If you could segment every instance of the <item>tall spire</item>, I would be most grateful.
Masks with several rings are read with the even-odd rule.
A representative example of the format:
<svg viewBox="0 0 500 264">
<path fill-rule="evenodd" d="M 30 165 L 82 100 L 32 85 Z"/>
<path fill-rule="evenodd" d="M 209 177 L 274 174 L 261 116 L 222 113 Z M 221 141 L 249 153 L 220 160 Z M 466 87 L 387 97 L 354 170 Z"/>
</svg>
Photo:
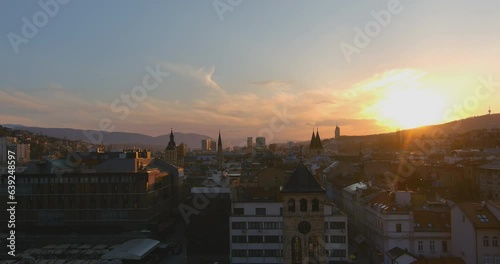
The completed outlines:
<svg viewBox="0 0 500 264">
<path fill-rule="evenodd" d="M 314 133 L 314 129 L 313 127 L 312 135 L 310 143 L 310 147 L 311 149 L 315 147 L 316 143 L 316 138 Z"/>
<path fill-rule="evenodd" d="M 322 143 L 319 135 L 319 129 L 317 126 L 316 137 L 316 148 L 321 149 L 323 149 Z"/>
<path fill-rule="evenodd" d="M 220 130 L 219 128 L 218 143 L 218 151 L 222 151 L 222 142 L 221 137 Z"/>
<path fill-rule="evenodd" d="M 217 154 L 218 166 L 218 170 L 221 171 L 223 170 L 223 166 L 224 160 L 223 162 L 222 147 L 222 142 L 221 138 L 220 129 L 219 130 L 218 140 L 217 149 Z"/>
</svg>

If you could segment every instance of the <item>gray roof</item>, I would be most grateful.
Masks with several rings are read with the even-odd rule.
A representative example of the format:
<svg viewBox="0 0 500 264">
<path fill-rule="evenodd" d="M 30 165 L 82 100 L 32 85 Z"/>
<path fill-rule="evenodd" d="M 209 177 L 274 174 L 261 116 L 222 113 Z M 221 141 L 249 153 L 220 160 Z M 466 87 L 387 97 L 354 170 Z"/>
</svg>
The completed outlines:
<svg viewBox="0 0 500 264">
<path fill-rule="evenodd" d="M 324 193 L 325 190 L 304 164 L 300 163 L 287 181 L 283 187 L 282 192 L 289 193 Z"/>
</svg>

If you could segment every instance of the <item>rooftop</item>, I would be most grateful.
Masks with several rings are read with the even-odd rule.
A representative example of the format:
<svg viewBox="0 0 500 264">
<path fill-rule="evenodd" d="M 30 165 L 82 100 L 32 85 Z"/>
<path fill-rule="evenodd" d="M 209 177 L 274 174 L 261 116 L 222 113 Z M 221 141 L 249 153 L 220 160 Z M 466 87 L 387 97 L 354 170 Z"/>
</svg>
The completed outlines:
<svg viewBox="0 0 500 264">
<path fill-rule="evenodd" d="M 489 207 L 484 206 L 480 203 L 462 203 L 457 205 L 461 210 L 473 223 L 476 228 L 481 229 L 496 229 L 500 228 L 500 220 L 496 218 L 494 214 L 487 208 Z"/>
<path fill-rule="evenodd" d="M 299 163 L 295 170 L 287 181 L 283 187 L 282 192 L 287 193 L 323 193 L 326 191 L 303 163 Z"/>
</svg>

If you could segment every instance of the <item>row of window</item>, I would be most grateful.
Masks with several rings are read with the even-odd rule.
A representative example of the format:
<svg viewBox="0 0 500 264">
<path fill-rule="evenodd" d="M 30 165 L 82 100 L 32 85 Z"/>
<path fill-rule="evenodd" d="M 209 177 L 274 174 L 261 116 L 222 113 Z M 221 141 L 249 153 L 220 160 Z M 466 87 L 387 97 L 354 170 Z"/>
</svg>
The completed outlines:
<svg viewBox="0 0 500 264">
<path fill-rule="evenodd" d="M 281 229 L 281 222 L 248 222 L 248 228 L 247 226 L 247 222 L 232 222 L 232 229 Z"/>
<path fill-rule="evenodd" d="M 267 209 L 265 208 L 255 208 L 254 215 L 260 216 L 264 216 L 267 215 Z M 234 208 L 233 211 L 234 215 L 245 215 L 245 208 Z M 280 215 L 282 215 L 282 208 L 280 208 Z M 251 215 L 250 213 L 249 215 Z"/>
<path fill-rule="evenodd" d="M 483 239 L 483 246 L 488 247 L 490 246 L 490 241 L 489 236 L 484 236 Z M 498 247 L 498 237 L 494 236 L 495 237 L 492 237 L 491 241 L 491 245 L 494 247 Z"/>
<path fill-rule="evenodd" d="M 346 243 L 346 236 L 325 236 L 325 243 Z"/>
<path fill-rule="evenodd" d="M 244 236 L 232 236 L 232 243 L 280 243 L 281 241 L 281 237 L 279 236 L 255 236 L 251 235 L 247 237 L 247 236 L 242 235 Z"/>
<path fill-rule="evenodd" d="M 283 251 L 279 249 L 268 249 L 264 250 L 232 250 L 232 252 L 231 253 L 232 257 L 283 257 Z"/>
<path fill-rule="evenodd" d="M 487 264 L 500 264 L 500 255 L 484 255 L 484 263 Z"/>
<path fill-rule="evenodd" d="M 441 251 L 444 252 L 448 252 L 448 245 L 447 241 L 441 241 Z M 424 251 L 424 241 L 417 241 L 418 252 L 419 251 Z M 436 251 L 435 242 L 436 241 L 429 241 L 429 250 L 432 251 Z"/>
<path fill-rule="evenodd" d="M 143 179 L 143 177 L 127 176 L 95 176 L 91 177 L 20 177 L 17 183 L 24 184 L 30 184 L 59 183 L 118 183 L 135 182 L 139 179 Z"/>
<path fill-rule="evenodd" d="M 346 227 L 346 223 L 344 222 L 327 222 L 323 223 L 325 224 L 325 229 L 344 229 L 345 231 Z"/>
<path fill-rule="evenodd" d="M 291 212 L 295 212 L 296 210 L 296 206 L 295 199 L 289 199 L 287 204 L 288 206 L 288 211 Z M 299 203 L 300 203 L 300 207 L 299 208 L 301 212 L 307 212 L 308 206 L 308 201 L 305 199 L 301 199 Z M 312 212 L 316 212 L 319 211 L 319 200 L 315 198 L 315 199 L 312 200 L 312 208 L 311 206 Z"/>
</svg>

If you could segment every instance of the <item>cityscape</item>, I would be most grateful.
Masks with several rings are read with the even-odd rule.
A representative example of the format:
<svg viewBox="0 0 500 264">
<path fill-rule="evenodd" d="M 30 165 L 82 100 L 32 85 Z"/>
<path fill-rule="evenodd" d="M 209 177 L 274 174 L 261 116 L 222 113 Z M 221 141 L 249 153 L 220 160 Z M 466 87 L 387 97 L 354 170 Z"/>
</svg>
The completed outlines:
<svg viewBox="0 0 500 264">
<path fill-rule="evenodd" d="M 500 264 L 500 101 L 499 34 L 499 2 L 441 1 L 380 0 L 358 3 L 339 1 L 247 1 L 239 0 L 118 2 L 40 0 L 0 3 L 1 54 L 0 89 L 0 246 L 0 264 L 55 263 L 104 264 L 108 263 L 295 264 L 309 263 L 406 264 Z"/>
</svg>

